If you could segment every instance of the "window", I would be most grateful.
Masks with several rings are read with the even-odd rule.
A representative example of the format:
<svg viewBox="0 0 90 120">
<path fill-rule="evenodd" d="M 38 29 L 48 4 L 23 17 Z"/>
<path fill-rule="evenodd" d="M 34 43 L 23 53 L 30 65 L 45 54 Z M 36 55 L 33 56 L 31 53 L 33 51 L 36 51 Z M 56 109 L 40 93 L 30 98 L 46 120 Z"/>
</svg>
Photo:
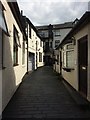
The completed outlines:
<svg viewBox="0 0 90 120">
<path fill-rule="evenodd" d="M 14 41 L 13 39 L 13 64 L 14 66 L 18 65 L 18 47 L 21 47 L 20 44 L 18 32 L 15 27 L 14 25 L 13 35 L 14 33 L 13 37 Z"/>
<path fill-rule="evenodd" d="M 42 47 L 42 41 L 40 39 L 40 47 Z"/>
<path fill-rule="evenodd" d="M 23 37 L 22 48 L 22 64 L 25 64 L 25 42 Z"/>
<path fill-rule="evenodd" d="M 40 31 L 39 34 L 41 37 L 49 37 L 48 31 Z"/>
<path fill-rule="evenodd" d="M 48 50 L 49 48 L 49 42 L 45 42 L 45 49 Z"/>
<path fill-rule="evenodd" d="M 59 65 L 59 55 L 57 55 L 57 65 Z"/>
<path fill-rule="evenodd" d="M 39 62 L 42 62 L 42 53 L 39 52 Z"/>
<path fill-rule="evenodd" d="M 1 2 L 0 3 L 0 29 L 2 29 L 5 33 L 9 33 L 8 32 L 5 19 L 4 14 L 4 8 Z"/>
<path fill-rule="evenodd" d="M 2 56 L 3 58 L 2 53 L 2 31 L 0 29 L 0 69 L 2 69 Z"/>
<path fill-rule="evenodd" d="M 52 42 L 50 42 L 50 48 L 52 48 Z"/>
<path fill-rule="evenodd" d="M 55 40 L 55 48 L 59 45 L 60 41 L 61 40 Z"/>
<path fill-rule="evenodd" d="M 73 50 L 69 51 L 67 51 L 66 54 L 66 67 L 69 68 L 73 68 L 74 67 L 73 64 L 74 66 L 73 60 L 74 62 L 73 57 Z"/>
<path fill-rule="evenodd" d="M 63 67 L 70 68 L 74 68 L 74 48 L 73 44 L 69 44 L 65 46 L 64 45 L 63 54 Z"/>
<path fill-rule="evenodd" d="M 29 25 L 29 38 L 31 38 L 31 27 Z"/>
<path fill-rule="evenodd" d="M 4 7 L 1 2 L 0 0 L 0 69 L 4 68 L 4 59 L 5 61 L 4 56 L 4 43 L 5 45 L 4 41 L 3 36 L 4 38 L 4 32 L 7 36 L 8 35 L 8 31 L 5 19 L 4 12 Z"/>
<path fill-rule="evenodd" d="M 60 30 L 55 30 L 54 32 L 54 36 L 60 36 Z"/>
</svg>

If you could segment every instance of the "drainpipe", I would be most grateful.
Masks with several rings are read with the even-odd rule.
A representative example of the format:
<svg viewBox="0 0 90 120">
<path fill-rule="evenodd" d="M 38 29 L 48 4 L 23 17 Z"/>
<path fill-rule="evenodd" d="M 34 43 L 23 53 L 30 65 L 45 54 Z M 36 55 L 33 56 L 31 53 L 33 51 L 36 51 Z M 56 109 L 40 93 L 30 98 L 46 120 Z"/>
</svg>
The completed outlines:
<svg viewBox="0 0 90 120">
<path fill-rule="evenodd" d="M 37 40 L 36 42 L 36 70 L 37 68 Z"/>
<path fill-rule="evenodd" d="M 62 47 L 60 50 L 60 74 L 62 77 Z"/>
<path fill-rule="evenodd" d="M 28 52 L 28 23 L 27 26 L 27 75 L 28 73 L 28 55 L 29 57 Z"/>
</svg>

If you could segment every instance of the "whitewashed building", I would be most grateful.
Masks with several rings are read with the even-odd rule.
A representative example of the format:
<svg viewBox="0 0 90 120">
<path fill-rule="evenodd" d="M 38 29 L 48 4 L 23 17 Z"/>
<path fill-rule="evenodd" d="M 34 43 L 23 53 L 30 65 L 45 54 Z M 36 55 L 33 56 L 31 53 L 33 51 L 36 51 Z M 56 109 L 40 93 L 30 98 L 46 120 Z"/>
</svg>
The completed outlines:
<svg viewBox="0 0 90 120">
<path fill-rule="evenodd" d="M 27 70 L 27 47 L 26 42 L 27 40 L 25 32 L 22 26 L 23 26 L 22 23 L 21 19 L 20 14 L 19 8 L 17 2 L 7 2 L 7 0 L 1 0 L 0 5 L 0 47 L 1 45 L 0 50 L 0 83 L 3 83 L 1 84 L 0 84 L 2 87 L 2 96 L 0 91 L 0 95 L 0 102 L 2 97 L 2 105 L 1 104 L 0 107 L 0 115 L 8 103 L 18 87 L 22 81 L 23 76 L 26 74 Z M 2 72 L 2 79 L 1 76 L 1 70 Z M 2 110 L 1 107 L 1 105 L 2 106 Z"/>
<path fill-rule="evenodd" d="M 44 65 L 43 58 L 44 53 L 43 52 L 43 43 L 41 39 L 37 33 L 36 29 L 29 19 L 25 17 L 27 22 L 26 24 L 24 23 L 23 25 L 23 17 L 21 13 L 20 12 L 17 2 L 14 0 L 14 2 L 7 2 L 7 0 L 1 0 L 0 5 L 0 115 L 1 115 L 6 106 L 22 81 L 24 75 L 30 71 L 35 70 L 39 67 L 43 66 Z"/>
<path fill-rule="evenodd" d="M 69 33 L 63 40 L 59 46 L 58 46 L 57 50 L 59 54 L 59 62 L 58 66 L 60 69 L 60 71 L 57 70 L 57 72 L 60 72 L 63 78 L 76 90 L 85 98 L 89 101 L 90 101 L 90 13 L 88 10 L 80 19 L 74 27 Z"/>
<path fill-rule="evenodd" d="M 23 23 L 26 23 L 25 29 L 27 34 L 28 40 L 28 44 L 27 42 L 28 48 L 28 71 L 32 71 L 38 69 L 36 68 L 40 67 L 44 65 L 43 58 L 44 53 L 43 52 L 43 42 L 39 35 L 38 35 L 37 31 L 35 27 L 27 17 L 23 16 L 23 18 L 25 22 Z"/>
</svg>

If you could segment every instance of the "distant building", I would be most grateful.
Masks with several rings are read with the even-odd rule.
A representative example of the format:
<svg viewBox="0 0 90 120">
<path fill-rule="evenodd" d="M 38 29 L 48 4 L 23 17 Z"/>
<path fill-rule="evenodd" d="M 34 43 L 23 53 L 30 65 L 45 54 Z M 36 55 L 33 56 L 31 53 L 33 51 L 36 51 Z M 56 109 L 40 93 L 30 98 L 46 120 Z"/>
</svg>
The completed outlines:
<svg viewBox="0 0 90 120">
<path fill-rule="evenodd" d="M 36 26 L 36 27 L 38 31 L 38 33 L 42 38 L 44 42 L 44 54 L 45 52 L 44 59 L 45 65 L 52 65 L 53 63 L 52 59 L 54 54 L 54 50 L 61 42 L 65 36 L 69 33 L 73 26 L 73 23 L 71 22 L 66 22 L 68 23 L 59 24 L 55 24 L 51 25 L 50 23 L 50 25 L 42 26 Z"/>
<path fill-rule="evenodd" d="M 37 30 L 33 24 L 31 22 L 26 16 L 22 16 L 23 20 L 24 28 L 25 29 L 28 40 L 27 42 L 28 50 L 27 57 L 28 55 L 27 60 L 28 58 L 27 62 L 28 61 L 27 65 L 28 67 L 27 66 L 28 71 L 27 69 L 28 72 L 36 69 L 39 67 L 40 67 L 44 65 L 43 58 L 44 53 L 43 50 L 43 42 L 37 31 Z"/>
</svg>

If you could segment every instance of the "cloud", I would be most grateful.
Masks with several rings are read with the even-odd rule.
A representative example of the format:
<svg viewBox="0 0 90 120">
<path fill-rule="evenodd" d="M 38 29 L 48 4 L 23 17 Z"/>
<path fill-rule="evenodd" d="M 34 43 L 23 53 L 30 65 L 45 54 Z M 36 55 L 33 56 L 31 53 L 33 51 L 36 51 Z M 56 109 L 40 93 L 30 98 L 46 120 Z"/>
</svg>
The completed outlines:
<svg viewBox="0 0 90 120">
<path fill-rule="evenodd" d="M 71 0 L 67 0 L 67 2 L 64 1 L 66 0 L 61 0 L 62 1 L 64 2 L 60 2 L 60 0 L 29 0 L 23 0 L 23 3 L 22 0 L 17 0 L 19 5 L 20 9 L 24 11 L 24 15 L 28 17 L 32 22 L 35 25 L 41 25 L 52 24 L 61 23 L 69 21 L 73 21 L 75 18 L 79 18 L 84 14 L 87 9 L 88 11 L 88 5 L 87 0 L 83 2 L 71 2 Z"/>
</svg>

